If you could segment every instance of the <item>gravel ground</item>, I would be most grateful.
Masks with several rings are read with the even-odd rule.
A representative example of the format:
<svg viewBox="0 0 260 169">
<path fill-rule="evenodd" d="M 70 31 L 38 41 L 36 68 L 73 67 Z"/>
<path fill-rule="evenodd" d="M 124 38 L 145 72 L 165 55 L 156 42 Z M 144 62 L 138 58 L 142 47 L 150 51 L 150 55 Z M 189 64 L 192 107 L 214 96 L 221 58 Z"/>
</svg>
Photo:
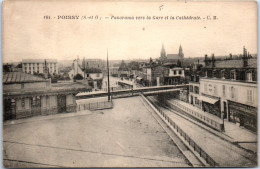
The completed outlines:
<svg viewBox="0 0 260 169">
<path fill-rule="evenodd" d="M 3 141 L 3 155 L 5 167 L 190 167 L 186 159 L 170 138 L 152 116 L 150 112 L 144 106 L 139 97 L 131 97 L 133 98 L 114 99 L 114 108 L 111 109 L 89 112 L 84 115 L 78 116 L 76 112 L 74 116 L 63 118 L 61 113 L 61 118 L 52 118 L 30 122 L 23 123 L 4 126 Z"/>
</svg>

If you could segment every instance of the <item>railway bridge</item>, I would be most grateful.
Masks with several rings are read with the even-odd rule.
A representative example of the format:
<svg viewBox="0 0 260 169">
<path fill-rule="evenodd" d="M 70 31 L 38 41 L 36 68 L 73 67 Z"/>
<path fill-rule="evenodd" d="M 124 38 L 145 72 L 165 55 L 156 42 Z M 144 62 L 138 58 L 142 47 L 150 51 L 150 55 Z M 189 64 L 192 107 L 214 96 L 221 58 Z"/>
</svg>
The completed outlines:
<svg viewBox="0 0 260 169">
<path fill-rule="evenodd" d="M 115 90 L 111 90 L 110 89 L 112 98 L 127 97 L 135 96 L 140 94 L 149 95 L 154 95 L 164 93 L 177 93 L 182 89 L 188 86 L 187 84 L 181 84 L 179 85 L 171 85 L 159 86 L 145 87 L 126 89 Z M 77 94 L 76 96 L 76 100 L 83 99 L 98 97 L 102 97 L 107 96 L 107 91 L 96 91 L 92 92 L 82 92 Z"/>
</svg>

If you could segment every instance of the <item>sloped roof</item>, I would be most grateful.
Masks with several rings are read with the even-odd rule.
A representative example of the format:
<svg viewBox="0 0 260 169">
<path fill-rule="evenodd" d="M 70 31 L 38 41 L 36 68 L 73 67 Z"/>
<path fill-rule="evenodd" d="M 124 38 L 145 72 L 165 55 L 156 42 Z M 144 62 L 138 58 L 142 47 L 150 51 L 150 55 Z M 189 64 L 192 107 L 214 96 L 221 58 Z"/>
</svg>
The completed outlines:
<svg viewBox="0 0 260 169">
<path fill-rule="evenodd" d="M 180 59 L 179 55 L 177 54 L 167 54 L 166 58 L 167 56 L 167 59 L 171 60 Z"/>
<path fill-rule="evenodd" d="M 121 71 L 128 71 L 128 69 L 126 63 L 123 61 L 122 61 L 118 70 Z"/>
<path fill-rule="evenodd" d="M 24 59 L 23 58 L 22 63 L 44 63 L 45 61 L 45 59 Z M 57 63 L 57 60 L 55 59 L 46 59 L 46 62 L 49 63 Z"/>
<path fill-rule="evenodd" d="M 218 68 L 243 68 L 243 60 L 241 59 L 237 60 L 233 59 L 235 60 L 226 60 L 216 61 L 215 63 L 215 67 Z M 250 58 L 252 59 L 248 59 L 248 66 L 246 67 L 251 68 L 257 68 L 257 59 L 255 58 Z M 211 65 L 207 66 L 204 67 L 208 68 L 211 68 Z"/>
<path fill-rule="evenodd" d="M 257 58 L 251 58 L 253 59 L 249 59 L 248 62 L 248 67 L 257 68 L 257 61 L 258 63 Z"/>
<path fill-rule="evenodd" d="M 19 83 L 34 82 L 38 82 L 49 81 L 45 79 L 44 78 L 29 74 L 21 72 L 3 72 L 3 84 L 15 83 Z"/>
</svg>

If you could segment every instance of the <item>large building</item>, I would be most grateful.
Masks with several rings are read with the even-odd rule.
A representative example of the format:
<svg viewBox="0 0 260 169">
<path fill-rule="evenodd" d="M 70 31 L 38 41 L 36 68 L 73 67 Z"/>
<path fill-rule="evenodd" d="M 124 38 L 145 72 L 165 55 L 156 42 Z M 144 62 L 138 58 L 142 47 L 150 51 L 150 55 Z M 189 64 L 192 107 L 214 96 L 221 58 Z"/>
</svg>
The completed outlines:
<svg viewBox="0 0 260 169">
<path fill-rule="evenodd" d="M 167 76 L 164 76 L 164 81 L 166 85 L 171 85 L 175 84 L 184 83 L 185 79 L 185 72 L 184 68 L 176 67 L 174 68 L 170 68 L 168 69 L 169 73 Z"/>
<path fill-rule="evenodd" d="M 51 74 L 58 74 L 58 67 L 57 60 L 55 59 L 23 59 L 22 62 L 22 70 L 24 73 L 35 74 L 35 73 L 40 74 L 44 73 L 45 67 L 47 67 L 48 72 Z"/>
<path fill-rule="evenodd" d="M 98 59 L 85 59 L 85 57 L 82 61 L 82 67 L 88 68 L 92 68 L 99 69 L 103 71 L 106 71 L 106 62 L 104 60 Z"/>
<path fill-rule="evenodd" d="M 190 83 L 189 98 L 189 102 L 195 106 L 199 107 L 204 111 L 215 115 L 219 117 L 235 123 L 241 126 L 243 126 L 253 131 L 257 131 L 257 112 L 258 102 L 257 95 L 258 91 L 257 82 L 257 59 L 252 57 L 247 53 L 245 47 L 242 59 L 234 59 L 216 60 L 213 54 L 211 60 L 205 56 L 205 67 L 202 68 L 202 77 L 194 76 Z"/>
<path fill-rule="evenodd" d="M 166 54 L 166 52 L 163 44 L 162 47 L 159 60 L 161 60 L 163 62 L 170 62 L 179 60 L 183 60 L 184 59 L 184 55 L 181 44 L 179 48 L 179 53 L 177 54 Z"/>
<path fill-rule="evenodd" d="M 3 72 L 3 110 L 4 120 L 14 119 L 18 119 L 28 117 L 40 115 L 44 115 L 60 113 L 67 112 L 72 112 L 76 111 L 76 102 L 75 95 L 80 92 L 86 91 L 90 91 L 92 89 L 80 84 L 69 84 L 68 86 L 64 86 L 52 87 L 50 79 L 47 79 L 26 73 L 20 72 Z"/>
</svg>

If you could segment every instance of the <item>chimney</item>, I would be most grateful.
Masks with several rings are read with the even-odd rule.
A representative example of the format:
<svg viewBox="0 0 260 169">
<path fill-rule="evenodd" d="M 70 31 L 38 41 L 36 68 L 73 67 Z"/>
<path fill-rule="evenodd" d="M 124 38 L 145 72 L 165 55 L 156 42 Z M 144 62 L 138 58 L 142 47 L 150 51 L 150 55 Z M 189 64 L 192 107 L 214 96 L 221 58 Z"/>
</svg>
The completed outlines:
<svg viewBox="0 0 260 169">
<path fill-rule="evenodd" d="M 208 58 L 206 53 L 204 61 L 205 62 L 205 66 L 208 66 L 209 64 Z"/>
<path fill-rule="evenodd" d="M 232 59 L 232 53 L 229 54 L 229 59 Z"/>
<path fill-rule="evenodd" d="M 214 54 L 214 52 L 212 55 L 212 67 L 215 67 L 215 60 L 216 62 Z"/>
<path fill-rule="evenodd" d="M 48 73 L 49 75 L 47 64 L 47 62 L 45 58 L 44 67 L 44 78 L 47 79 L 48 79 Z"/>
<path fill-rule="evenodd" d="M 247 51 L 244 45 L 243 50 L 243 58 L 242 56 L 243 63 L 243 67 L 247 67 L 248 65 L 248 60 Z"/>
</svg>

